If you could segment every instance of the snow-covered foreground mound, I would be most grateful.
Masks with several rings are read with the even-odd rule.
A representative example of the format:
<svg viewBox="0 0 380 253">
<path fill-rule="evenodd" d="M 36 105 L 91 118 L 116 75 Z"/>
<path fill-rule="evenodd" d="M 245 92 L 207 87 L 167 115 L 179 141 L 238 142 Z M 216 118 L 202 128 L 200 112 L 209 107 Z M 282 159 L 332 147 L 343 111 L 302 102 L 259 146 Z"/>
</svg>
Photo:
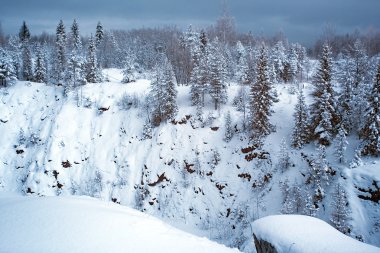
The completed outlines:
<svg viewBox="0 0 380 253">
<path fill-rule="evenodd" d="M 111 203 L 107 203 L 85 197 L 46 197 L 40 198 L 34 197 L 9 196 L 2 194 L 0 198 L 0 252 L 31 252 L 66 252 L 92 252 L 131 252 L 135 253 L 142 252 L 179 252 L 183 253 L 190 252 L 239 252 L 234 250 L 210 241 L 204 238 L 200 238 L 186 233 L 169 226 L 157 219 L 132 209 Z"/>
<path fill-rule="evenodd" d="M 301 253 L 380 253 L 380 248 L 375 247 L 355 240 L 341 233 L 323 221 L 312 217 L 299 215 L 276 215 L 272 216 L 268 216 L 255 221 L 252 224 L 253 232 L 258 239 L 268 242 L 273 246 L 274 246 L 278 253 L 284 252 Z"/>
</svg>

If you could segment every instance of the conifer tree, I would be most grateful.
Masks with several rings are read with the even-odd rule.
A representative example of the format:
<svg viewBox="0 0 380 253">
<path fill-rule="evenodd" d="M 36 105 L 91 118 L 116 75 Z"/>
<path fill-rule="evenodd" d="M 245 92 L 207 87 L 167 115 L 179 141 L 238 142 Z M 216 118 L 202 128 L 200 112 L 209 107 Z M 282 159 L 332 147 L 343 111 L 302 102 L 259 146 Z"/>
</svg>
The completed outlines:
<svg viewBox="0 0 380 253">
<path fill-rule="evenodd" d="M 347 134 L 344 128 L 341 126 L 339 129 L 338 134 L 336 139 L 335 148 L 335 155 L 339 163 L 345 163 L 346 161 L 345 155 L 345 151 L 347 148 L 348 142 L 346 136 Z"/>
<path fill-rule="evenodd" d="M 303 90 L 301 88 L 299 91 L 298 97 L 298 101 L 296 105 L 294 114 L 293 115 L 295 124 L 294 127 L 292 137 L 292 146 L 296 148 L 300 148 L 305 144 L 306 144 L 309 138 L 308 123 L 308 110 L 307 106 L 305 102 L 305 98 L 303 94 Z"/>
<path fill-rule="evenodd" d="M 224 140 L 227 142 L 231 141 L 231 140 L 233 136 L 233 132 L 231 116 L 230 111 L 228 111 L 226 116 L 225 119 L 225 129 L 226 127 L 225 131 Z"/>
<path fill-rule="evenodd" d="M 334 227 L 341 232 L 345 234 L 349 233 L 350 229 L 348 222 L 350 219 L 350 215 L 349 204 L 347 198 L 347 194 L 343 187 L 339 182 L 335 187 L 334 190 L 333 195 L 333 199 L 331 203 L 332 210 L 330 219 Z"/>
<path fill-rule="evenodd" d="M 99 21 L 96 27 L 95 40 L 95 44 L 96 48 L 98 48 L 100 44 L 103 40 L 104 36 L 104 32 L 103 27 L 100 21 Z"/>
<path fill-rule="evenodd" d="M 221 51 L 220 44 L 218 38 L 216 38 L 210 43 L 209 68 L 209 80 L 210 84 L 209 93 L 213 101 L 214 105 L 214 109 L 216 110 L 220 109 L 221 104 L 225 104 L 227 102 L 226 79 L 226 62 L 224 57 Z"/>
<path fill-rule="evenodd" d="M 380 62 L 377 68 L 377 72 L 375 78 L 372 88 L 368 98 L 368 104 L 365 115 L 365 121 L 363 126 L 360 132 L 360 136 L 363 141 L 363 147 L 361 151 L 363 155 L 367 155 L 378 156 L 380 155 Z"/>
<path fill-rule="evenodd" d="M 102 77 L 100 69 L 99 69 L 97 61 L 96 48 L 95 42 L 93 37 L 91 36 L 89 43 L 88 50 L 87 60 L 86 73 L 86 78 L 87 82 L 93 83 L 97 83 L 102 81 Z"/>
<path fill-rule="evenodd" d="M 341 119 L 341 124 L 348 135 L 353 130 L 354 126 L 354 121 L 356 121 L 353 116 L 354 116 L 354 96 L 353 89 L 355 81 L 353 74 L 353 63 L 352 58 L 348 56 L 347 52 L 342 56 L 344 57 L 341 61 L 342 63 L 338 72 L 342 74 L 338 75 L 338 80 L 342 87 L 342 92 L 340 96 L 338 101 L 339 111 Z"/>
<path fill-rule="evenodd" d="M 274 46 L 272 49 L 272 61 L 276 75 L 276 79 L 277 81 L 281 80 L 283 76 L 284 66 L 287 61 L 286 57 L 285 48 L 282 41 L 278 41 Z"/>
<path fill-rule="evenodd" d="M 20 38 L 21 43 L 28 42 L 29 42 L 30 36 L 30 32 L 28 27 L 27 26 L 25 21 L 23 21 L 23 23 L 20 29 L 19 36 L 19 40 Z"/>
<path fill-rule="evenodd" d="M 29 81 L 33 80 L 32 57 L 31 52 L 27 43 L 28 42 L 24 42 L 23 48 L 22 51 L 22 75 L 24 80 Z"/>
<path fill-rule="evenodd" d="M 247 89 L 249 87 L 243 86 L 241 86 L 237 95 L 234 99 L 233 104 L 236 107 L 237 111 L 244 113 L 243 114 L 242 121 L 242 125 L 243 131 L 245 131 L 247 126 L 247 119 L 248 109 L 249 95 Z"/>
<path fill-rule="evenodd" d="M 173 119 L 178 111 L 178 107 L 176 101 L 177 97 L 176 82 L 175 84 L 174 74 L 170 63 L 166 56 L 161 56 L 161 60 L 157 65 L 155 71 L 155 75 L 152 81 L 151 86 L 150 96 L 153 109 L 153 125 L 158 126 L 162 121 Z"/>
<path fill-rule="evenodd" d="M 267 50 L 264 44 L 261 47 L 259 56 L 257 61 L 256 72 L 256 82 L 251 85 L 249 109 L 250 109 L 249 120 L 250 128 L 252 132 L 252 138 L 256 141 L 261 142 L 263 137 L 269 135 L 271 131 L 273 131 L 274 126 L 271 125 L 269 118 L 271 115 L 271 107 L 273 103 L 274 98 L 271 91 L 272 85 L 269 81 L 267 66 Z"/>
<path fill-rule="evenodd" d="M 79 31 L 79 27 L 75 19 L 71 27 L 70 37 L 70 41 L 71 45 L 70 44 L 71 51 L 68 59 L 65 80 L 66 83 L 65 90 L 67 93 L 70 89 L 80 87 L 86 83 L 85 76 L 85 63 L 84 59 L 82 55 L 82 44 Z M 82 89 L 81 88 L 77 91 L 78 93 L 78 107 L 81 103 L 82 99 L 82 95 L 81 93 Z"/>
<path fill-rule="evenodd" d="M 238 41 L 236 45 L 237 53 L 237 64 L 236 79 L 239 84 L 247 84 L 248 82 L 248 67 L 247 56 L 246 51 L 244 47 L 240 41 Z"/>
<path fill-rule="evenodd" d="M 288 150 L 288 146 L 286 142 L 285 138 L 283 138 L 280 145 L 280 149 L 278 159 L 278 166 L 281 171 L 282 172 L 283 172 L 288 169 L 291 165 L 291 161 L 290 156 Z"/>
<path fill-rule="evenodd" d="M 33 80 L 32 59 L 32 57 L 31 52 L 29 47 L 30 33 L 25 21 L 23 21 L 23 23 L 20 29 L 19 36 L 20 42 L 21 42 L 22 62 L 22 70 L 21 72 L 23 80 L 29 81 Z"/>
<path fill-rule="evenodd" d="M 12 85 L 17 79 L 17 77 L 15 69 L 13 64 L 12 63 L 12 58 L 11 54 L 10 54 L 2 48 L 0 46 L 0 86 L 5 86 Z"/>
<path fill-rule="evenodd" d="M 59 85 L 63 85 L 64 83 L 65 76 L 67 64 L 66 53 L 66 45 L 67 39 L 65 29 L 65 27 L 62 20 L 60 20 L 56 30 L 55 56 L 55 58 L 53 62 L 53 73 L 52 73 L 55 84 Z"/>
<path fill-rule="evenodd" d="M 314 82 L 314 90 L 312 94 L 314 101 L 311 108 L 311 118 L 310 127 L 312 138 L 316 140 L 321 144 L 325 145 L 329 145 L 334 135 L 337 131 L 336 127 L 339 122 L 339 117 L 336 111 L 336 104 L 335 99 L 334 92 L 331 81 L 331 68 L 332 70 L 331 61 L 331 54 L 330 47 L 325 43 L 322 53 Z"/>
<path fill-rule="evenodd" d="M 47 81 L 46 65 L 42 47 L 40 46 L 42 45 L 38 45 L 37 50 L 37 56 L 35 65 L 34 80 L 35 82 L 42 83 L 46 83 Z"/>
<path fill-rule="evenodd" d="M 145 139 L 152 139 L 152 127 L 151 123 L 148 118 L 144 123 L 143 127 L 142 136 L 143 134 L 142 138 Z"/>
<path fill-rule="evenodd" d="M 353 80 L 353 99 L 352 97 L 353 128 L 359 132 L 359 137 L 363 122 L 366 120 L 365 118 L 367 106 L 367 94 L 371 91 L 367 84 L 372 81 L 369 75 L 370 70 L 369 65 L 369 59 L 363 44 L 360 40 L 356 40 L 353 49 L 351 53 L 351 73 Z"/>
</svg>

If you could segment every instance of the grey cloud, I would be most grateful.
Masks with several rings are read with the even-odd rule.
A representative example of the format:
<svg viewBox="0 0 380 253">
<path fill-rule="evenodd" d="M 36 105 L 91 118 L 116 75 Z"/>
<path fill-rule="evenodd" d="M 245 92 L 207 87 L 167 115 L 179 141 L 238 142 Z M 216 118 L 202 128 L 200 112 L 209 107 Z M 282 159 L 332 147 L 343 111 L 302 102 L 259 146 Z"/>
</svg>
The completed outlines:
<svg viewBox="0 0 380 253">
<path fill-rule="evenodd" d="M 88 0 L 67 0 L 60 2 L 48 0 L 39 0 L 29 1 L 13 0 L 2 6 L 2 14 L 0 18 L 4 31 L 8 33 L 17 33 L 23 19 L 27 21 L 32 33 L 39 33 L 43 31 L 54 31 L 59 19 L 63 19 L 67 23 L 77 18 L 83 32 L 88 33 L 92 31 L 98 20 L 101 20 L 106 28 L 115 29 L 154 26 L 166 24 L 177 24 L 183 27 L 191 23 L 202 25 L 212 24 L 220 14 L 221 0 L 127 0 L 92 1 Z M 282 29 L 293 41 L 308 42 L 318 36 L 324 24 L 329 23 L 335 25 L 337 32 L 345 33 L 356 28 L 365 29 L 370 26 L 380 29 L 380 19 L 378 13 L 380 6 L 380 0 L 248 0 L 229 0 L 228 5 L 231 13 L 235 18 L 238 30 L 245 31 L 262 32 L 266 34 L 272 34 Z"/>
</svg>

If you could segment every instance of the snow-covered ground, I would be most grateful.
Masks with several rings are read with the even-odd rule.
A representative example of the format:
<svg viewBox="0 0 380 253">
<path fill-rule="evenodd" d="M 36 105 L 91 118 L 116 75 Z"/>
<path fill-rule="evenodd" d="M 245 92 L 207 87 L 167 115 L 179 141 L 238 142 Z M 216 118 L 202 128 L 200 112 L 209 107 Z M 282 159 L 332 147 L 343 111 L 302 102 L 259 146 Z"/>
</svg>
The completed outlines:
<svg viewBox="0 0 380 253">
<path fill-rule="evenodd" d="M 58 253 L 90 252 L 95 253 L 113 252 L 117 253 L 128 252 L 141 253 L 154 252 L 158 253 L 177 252 L 191 253 L 196 252 L 219 253 L 240 252 L 235 249 L 231 249 L 204 238 L 197 237 L 174 228 L 151 216 L 123 206 L 86 197 L 24 197 L 0 193 L 0 252 L 29 253 L 53 252 Z"/>
<path fill-rule="evenodd" d="M 86 195 L 138 209 L 155 216 L 178 228 L 250 252 L 254 250 L 250 222 L 256 219 L 281 212 L 283 197 L 281 183 L 287 180 L 292 184 L 304 185 L 308 171 L 306 158 L 316 156 L 315 144 L 309 144 L 299 151 L 290 148 L 293 120 L 292 116 L 297 96 L 289 91 L 291 85 L 275 85 L 280 101 L 274 105 L 271 120 L 277 130 L 267 138 L 263 150 L 254 150 L 260 158 L 247 159 L 245 150 L 250 145 L 245 133 L 240 133 L 242 114 L 231 104 L 240 87 L 232 83 L 228 88 L 229 102 L 218 111 L 214 111 L 209 100 L 202 116 L 209 119 L 203 128 L 195 118 L 196 110 L 190 104 L 190 86 L 178 86 L 178 100 L 179 112 L 174 123 L 165 123 L 153 130 L 153 139 L 143 139 L 142 129 L 148 115 L 143 106 L 150 84 L 149 80 L 141 79 L 129 84 L 122 84 L 120 70 L 110 69 L 104 72 L 110 83 L 88 84 L 64 97 L 62 87 L 55 87 L 29 82 L 17 82 L 15 86 L 0 90 L 0 190 L 38 196 L 73 195 Z M 335 161 L 333 144 L 327 150 L 327 159 L 337 173 L 326 188 L 326 195 L 316 215 L 325 221 L 329 221 L 331 212 L 331 192 L 336 182 L 341 182 L 349 197 L 351 235 L 380 247 L 380 204 L 358 197 L 367 193 L 360 190 L 376 190 L 372 182 L 380 182 L 378 158 L 363 158 L 363 165 L 351 170 L 348 165 L 359 141 L 351 135 L 346 153 L 348 163 L 340 164 Z M 277 167 L 280 144 L 284 138 L 287 144 L 293 166 L 283 172 Z M 230 142 L 223 141 L 225 130 L 225 117 L 230 110 L 234 135 Z M 304 83 L 306 99 L 310 104 L 311 84 Z M 192 172 L 198 159 L 202 173 Z M 262 187 L 252 187 L 262 181 L 266 181 Z M 214 162 L 218 154 L 221 161 Z"/>
<path fill-rule="evenodd" d="M 252 225 L 253 232 L 258 239 L 268 242 L 277 249 L 277 253 L 284 253 L 288 252 L 297 253 L 326 253 L 330 252 L 339 253 L 380 253 L 380 248 L 375 247 L 355 240 L 341 233 L 323 221 L 312 217 L 299 215 L 275 215 L 273 216 L 269 216 L 256 220 Z"/>
</svg>

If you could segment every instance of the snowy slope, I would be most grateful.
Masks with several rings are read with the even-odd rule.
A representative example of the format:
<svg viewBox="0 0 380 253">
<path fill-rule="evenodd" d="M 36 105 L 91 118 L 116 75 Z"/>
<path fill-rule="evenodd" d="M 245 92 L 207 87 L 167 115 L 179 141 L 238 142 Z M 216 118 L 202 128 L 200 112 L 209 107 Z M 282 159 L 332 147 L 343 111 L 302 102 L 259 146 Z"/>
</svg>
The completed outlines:
<svg viewBox="0 0 380 253">
<path fill-rule="evenodd" d="M 380 253 L 380 248 L 375 247 L 355 240 L 339 232 L 321 220 L 307 216 L 295 215 L 275 215 L 273 216 L 269 216 L 256 220 L 252 225 L 253 232 L 258 239 L 266 241 L 270 243 L 276 248 L 279 253 L 291 252 L 296 253 L 327 253 L 331 252 L 338 253 Z"/>
<path fill-rule="evenodd" d="M 162 219 L 174 226 L 190 232 L 248 252 L 254 251 L 250 222 L 258 218 L 281 212 L 283 197 L 281 185 L 286 179 L 292 184 L 304 185 L 308 171 L 307 163 L 301 153 L 310 158 L 316 155 L 315 144 L 310 144 L 300 150 L 291 149 L 289 145 L 293 126 L 292 116 L 297 96 L 289 91 L 292 85 L 275 85 L 280 101 L 274 105 L 271 120 L 276 126 L 276 131 L 267 137 L 263 150 L 246 151 L 250 145 L 245 133 L 241 133 L 242 113 L 232 106 L 232 101 L 240 87 L 232 83 L 228 88 L 229 102 L 216 112 L 207 100 L 202 116 L 209 119 L 203 127 L 195 118 L 196 110 L 190 104 L 189 86 L 178 86 L 178 100 L 179 112 L 175 122 L 169 122 L 153 129 L 153 139 L 143 139 L 142 129 L 148 115 L 143 106 L 151 81 L 142 79 L 130 84 L 120 84 L 120 70 L 110 69 L 105 73 L 110 82 L 95 84 L 88 84 L 64 97 L 62 88 L 27 82 L 18 82 L 14 86 L 0 90 L 0 190 L 40 196 L 71 195 L 86 195 L 138 209 Z M 380 246 L 380 209 L 378 203 L 358 198 L 362 193 L 359 189 L 374 189 L 373 181 L 379 182 L 376 159 L 363 159 L 363 165 L 351 170 L 347 164 L 336 164 L 332 146 L 327 149 L 328 160 L 337 172 L 330 185 L 340 181 L 350 195 L 349 201 L 352 212 L 351 226 L 353 236 L 375 245 Z M 281 139 L 286 139 L 293 166 L 283 172 L 277 168 Z M 326 196 L 316 216 L 329 222 L 331 187 L 326 189 Z M 225 116 L 230 110 L 234 135 L 230 142 L 223 141 L 225 130 Z M 358 142 L 355 137 L 350 137 L 346 157 L 351 160 Z M 311 91 L 310 84 L 304 84 L 306 97 Z M 193 171 L 198 159 L 201 171 Z M 254 159 L 247 159 L 247 155 L 254 155 Z M 215 163 L 216 153 L 221 158 Z"/>
<path fill-rule="evenodd" d="M 217 244 L 204 238 L 199 238 L 174 228 L 155 218 L 132 209 L 112 203 L 106 203 L 86 197 L 23 197 L 6 194 L 0 194 L 0 252 L 11 252 L 15 253 L 30 252 L 47 252 L 72 252 L 119 252 L 131 252 L 138 253 L 157 252 L 219 252 L 240 252 Z"/>
</svg>

